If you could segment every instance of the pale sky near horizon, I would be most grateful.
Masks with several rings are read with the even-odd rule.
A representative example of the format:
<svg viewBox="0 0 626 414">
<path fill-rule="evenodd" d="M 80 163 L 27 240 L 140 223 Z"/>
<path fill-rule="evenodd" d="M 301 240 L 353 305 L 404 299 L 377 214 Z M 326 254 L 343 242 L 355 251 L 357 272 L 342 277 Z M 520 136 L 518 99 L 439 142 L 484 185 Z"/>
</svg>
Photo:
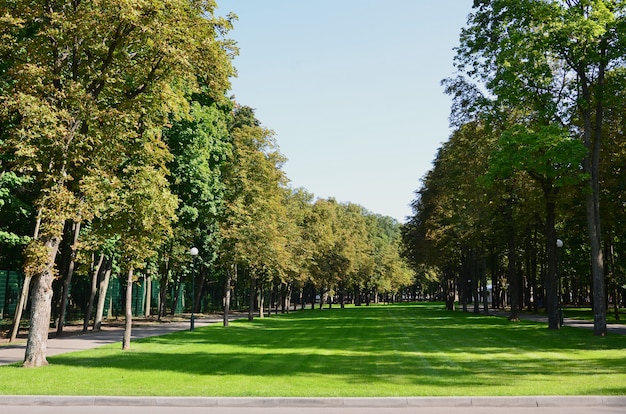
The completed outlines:
<svg viewBox="0 0 626 414">
<path fill-rule="evenodd" d="M 280 151 L 289 159 L 283 168 L 293 188 L 303 187 L 318 198 L 333 197 L 339 201 L 356 203 L 374 213 L 390 216 L 403 223 L 412 213 L 409 205 L 421 183 L 420 179 L 430 170 L 437 150 L 449 137 L 450 97 L 444 94 L 441 80 L 454 75 L 453 58 L 460 32 L 471 10 L 472 0 L 313 0 L 218 0 L 218 14 L 234 13 L 239 17 L 228 37 L 237 41 L 241 54 L 233 61 L 239 76 L 232 80 L 232 93 L 238 103 L 252 107 L 264 127 L 274 130 Z"/>
</svg>

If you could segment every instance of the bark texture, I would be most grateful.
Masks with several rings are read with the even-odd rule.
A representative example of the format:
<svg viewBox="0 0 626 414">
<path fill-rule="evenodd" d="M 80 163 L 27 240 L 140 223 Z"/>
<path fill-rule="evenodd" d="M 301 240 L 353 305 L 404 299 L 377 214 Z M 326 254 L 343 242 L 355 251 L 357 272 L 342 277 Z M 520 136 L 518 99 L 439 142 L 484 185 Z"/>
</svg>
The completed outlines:
<svg viewBox="0 0 626 414">
<path fill-rule="evenodd" d="M 61 239 L 57 237 L 52 237 L 46 240 L 45 245 L 48 250 L 48 258 L 46 268 L 39 274 L 33 277 L 33 284 L 31 298 L 31 315 L 29 331 L 23 367 L 37 367 L 49 364 L 46 358 L 48 332 L 50 327 L 51 309 L 53 292 L 52 283 L 54 279 L 54 265 L 56 256 Z"/>
</svg>

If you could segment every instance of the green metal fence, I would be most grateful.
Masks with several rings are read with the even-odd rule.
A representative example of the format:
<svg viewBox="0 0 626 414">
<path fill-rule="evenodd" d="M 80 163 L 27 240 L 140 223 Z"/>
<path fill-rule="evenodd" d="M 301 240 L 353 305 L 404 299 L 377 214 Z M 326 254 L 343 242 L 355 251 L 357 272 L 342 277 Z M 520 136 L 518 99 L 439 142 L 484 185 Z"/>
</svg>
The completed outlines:
<svg viewBox="0 0 626 414">
<path fill-rule="evenodd" d="M 14 271 L 0 270 L 0 316 L 3 318 L 12 319 L 15 315 L 15 310 L 17 306 L 21 292 L 24 279 L 22 272 Z M 125 279 L 123 282 L 117 277 L 112 277 L 110 281 L 105 302 L 104 317 L 120 317 L 124 315 L 125 285 Z M 131 305 L 134 316 L 144 316 L 146 299 L 146 286 L 145 280 L 141 279 L 133 284 L 133 292 Z M 155 280 L 150 283 L 151 314 L 156 314 L 157 310 L 160 290 L 158 281 Z M 184 301 L 182 293 L 178 299 L 175 313 L 182 313 L 184 308 Z M 185 287 L 181 286 L 181 292 L 184 292 Z"/>
<path fill-rule="evenodd" d="M 124 303 L 126 290 L 125 285 L 125 279 L 123 282 L 118 278 L 112 278 L 110 282 L 105 303 L 104 315 L 112 317 L 124 316 Z M 146 282 L 142 279 L 133 284 L 133 289 L 131 306 L 134 317 L 144 315 L 145 310 L 146 292 Z M 158 281 L 152 281 L 150 294 L 151 300 L 151 314 L 156 314 L 158 304 L 160 288 Z M 184 303 L 182 295 L 178 299 L 175 314 L 183 313 Z M 180 290 L 184 290 L 184 285 Z"/>
<path fill-rule="evenodd" d="M 15 314 L 15 310 L 17 306 L 21 292 L 24 278 L 20 272 L 3 270 L 0 270 L 0 316 L 3 318 L 13 318 Z"/>
</svg>

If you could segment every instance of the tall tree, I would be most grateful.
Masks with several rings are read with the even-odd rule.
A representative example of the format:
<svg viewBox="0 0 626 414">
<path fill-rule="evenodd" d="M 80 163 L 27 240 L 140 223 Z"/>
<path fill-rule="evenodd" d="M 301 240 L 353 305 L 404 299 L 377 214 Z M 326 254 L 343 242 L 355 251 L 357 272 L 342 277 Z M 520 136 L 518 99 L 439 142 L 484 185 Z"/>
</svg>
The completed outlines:
<svg viewBox="0 0 626 414">
<path fill-rule="evenodd" d="M 191 246 L 197 247 L 200 253 L 201 269 L 200 273 L 202 282 L 208 268 L 216 261 L 220 242 L 219 221 L 224 209 L 224 194 L 223 167 L 232 152 L 227 125 L 227 119 L 231 108 L 230 101 L 221 107 L 207 93 L 194 95 L 189 116 L 172 123 L 171 127 L 164 129 L 164 138 L 174 158 L 169 162 L 171 188 L 181 201 L 177 210 L 178 221 L 175 226 L 173 235 L 164 248 L 164 260 L 168 260 L 161 279 L 164 284 L 168 281 L 168 271 L 177 258 L 186 257 Z M 192 299 L 192 305 L 196 311 L 202 289 L 195 289 L 196 297 Z"/>
<path fill-rule="evenodd" d="M 130 349 L 132 322 L 132 293 L 136 270 L 144 268 L 147 259 L 155 255 L 160 245 L 171 233 L 171 224 L 175 217 L 175 212 L 177 205 L 177 198 L 170 193 L 164 170 L 149 164 L 141 166 L 129 168 L 121 181 L 121 185 L 119 189 L 119 200 L 111 213 L 110 220 L 123 236 L 119 239 L 119 247 L 123 263 L 123 268 L 127 271 L 126 286 L 125 315 L 125 331 L 122 345 L 123 349 Z"/>
<path fill-rule="evenodd" d="M 165 122 L 165 114 L 185 107 L 184 94 L 196 87 L 196 78 L 200 76 L 217 96 L 225 91 L 232 71 L 229 60 L 230 43 L 219 39 L 230 26 L 229 20 L 213 18 L 215 3 L 211 1 L 193 2 L 178 0 L 163 2 L 131 2 L 124 0 L 107 0 L 100 2 L 0 2 L 2 46 L 0 52 L 10 67 L 1 73 L 7 85 L 2 98 L 3 117 L 11 125 L 2 149 L 15 155 L 15 169 L 31 172 L 41 193 L 37 203 L 41 211 L 41 228 L 38 239 L 31 242 L 26 251 L 25 273 L 34 279 L 31 322 L 24 366 L 31 367 L 47 364 L 45 354 L 49 323 L 55 260 L 62 234 L 63 223 L 70 218 L 80 221 L 92 214 L 90 206 L 80 209 L 76 206 L 84 199 L 81 187 L 83 176 L 102 174 L 96 169 L 115 170 L 125 149 L 119 145 L 120 137 L 130 137 Z"/>
<path fill-rule="evenodd" d="M 498 102 L 500 107 L 517 108 L 536 112 L 541 120 L 548 124 L 561 125 L 584 143 L 588 152 L 583 161 L 583 168 L 588 174 L 588 189 L 586 193 L 587 223 L 591 253 L 591 262 L 594 291 L 594 335 L 606 335 L 606 316 L 603 261 L 601 244 L 599 171 L 601 145 L 604 123 L 604 111 L 607 97 L 604 91 L 607 72 L 623 65 L 626 42 L 626 2 L 619 0 L 528 0 L 524 1 L 506 0 L 474 0 L 474 13 L 470 15 L 467 27 L 462 32 L 456 63 L 457 67 L 484 85 Z"/>
<path fill-rule="evenodd" d="M 235 264 L 242 264 L 248 268 L 250 280 L 250 310 L 249 319 L 253 318 L 255 292 L 257 279 L 277 271 L 277 259 L 282 256 L 286 243 L 279 226 L 280 218 L 286 215 L 283 194 L 287 181 L 285 174 L 281 169 L 285 159 L 279 151 L 274 138 L 273 132 L 261 126 L 252 109 L 245 106 L 237 106 L 234 110 L 231 128 L 233 152 L 224 169 L 224 178 L 226 186 L 224 215 L 220 224 L 220 230 L 223 241 L 221 248 L 221 259 L 226 267 L 226 274 L 232 276 Z M 225 283 L 229 286 L 230 280 Z"/>
<path fill-rule="evenodd" d="M 540 186 L 543 193 L 545 204 L 545 234 L 547 256 L 546 299 L 549 329 L 560 329 L 560 319 L 558 314 L 557 273 L 557 248 L 556 209 L 559 192 L 564 186 L 577 184 L 585 178 L 580 172 L 581 161 L 587 152 L 581 142 L 570 138 L 566 130 L 558 126 L 552 125 L 538 125 L 533 128 L 518 125 L 504 132 L 491 159 L 491 173 L 497 176 L 508 177 L 512 175 L 514 171 L 523 171 Z"/>
</svg>

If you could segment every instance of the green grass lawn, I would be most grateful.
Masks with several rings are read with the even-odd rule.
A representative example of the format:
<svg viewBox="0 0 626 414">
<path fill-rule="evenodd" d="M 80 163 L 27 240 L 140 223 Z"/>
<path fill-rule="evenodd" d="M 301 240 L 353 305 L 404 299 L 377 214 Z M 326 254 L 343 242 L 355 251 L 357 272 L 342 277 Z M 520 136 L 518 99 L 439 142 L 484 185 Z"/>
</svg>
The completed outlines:
<svg viewBox="0 0 626 414">
<path fill-rule="evenodd" d="M 15 366 L 0 367 L 0 393 L 7 395 L 30 394 L 204 396 L 368 396 L 589 395 L 626 395 L 626 336 L 593 337 L 591 331 L 566 327 L 559 331 L 549 331 L 544 324 L 525 322 L 514 323 L 502 318 L 445 311 L 441 304 L 398 304 L 327 310 L 308 310 L 259 320 L 234 322 L 227 329 L 217 325 L 133 342 L 131 351 L 122 351 L 119 343 L 93 350 L 49 357 L 50 366 L 34 369 L 26 369 Z"/>
</svg>

